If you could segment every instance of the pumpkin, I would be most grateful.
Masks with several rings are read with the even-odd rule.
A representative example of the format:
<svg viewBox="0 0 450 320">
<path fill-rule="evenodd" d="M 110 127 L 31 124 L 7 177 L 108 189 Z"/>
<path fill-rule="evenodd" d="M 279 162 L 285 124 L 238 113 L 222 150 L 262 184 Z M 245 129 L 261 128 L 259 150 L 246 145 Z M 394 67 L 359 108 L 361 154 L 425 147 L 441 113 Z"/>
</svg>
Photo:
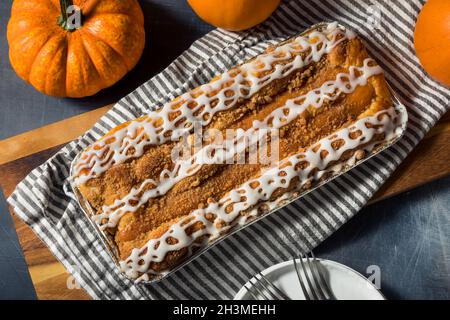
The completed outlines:
<svg viewBox="0 0 450 320">
<path fill-rule="evenodd" d="M 198 0 L 188 0 L 188 2 L 197 15 L 205 21 L 217 27 L 232 31 L 241 31 L 252 27 L 264 21 L 273 13 L 280 3 L 280 0 Z"/>
<path fill-rule="evenodd" d="M 417 55 L 422 65 L 429 75 L 446 86 L 450 87 L 450 0 L 429 0 L 424 6 L 418 18 L 414 35 L 414 43 Z"/>
<path fill-rule="evenodd" d="M 144 15 L 137 0 L 14 0 L 12 7 L 11 17 L 7 29 L 7 35 L 11 65 L 19 76 L 38 90 L 48 95 L 63 97 L 81 97 L 90 96 L 114 84 L 136 65 L 142 54 L 145 44 Z"/>
</svg>

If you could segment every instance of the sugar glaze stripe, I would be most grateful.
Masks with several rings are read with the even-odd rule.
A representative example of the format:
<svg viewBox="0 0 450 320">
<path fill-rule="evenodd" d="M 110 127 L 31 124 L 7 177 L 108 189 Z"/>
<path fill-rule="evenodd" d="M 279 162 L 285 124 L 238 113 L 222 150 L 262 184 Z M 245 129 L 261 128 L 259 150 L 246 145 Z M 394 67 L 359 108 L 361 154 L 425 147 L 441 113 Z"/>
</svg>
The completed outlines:
<svg viewBox="0 0 450 320">
<path fill-rule="evenodd" d="M 262 207 L 257 205 L 262 201 L 265 213 L 286 199 L 285 195 L 274 201 L 270 201 L 272 194 L 280 188 L 287 189 L 294 178 L 298 178 L 297 190 L 320 179 L 326 174 L 339 172 L 346 165 L 352 165 L 358 160 L 358 152 L 347 161 L 331 165 L 340 159 L 345 152 L 353 150 L 364 143 L 371 143 L 363 149 L 369 153 L 379 142 L 370 142 L 378 134 L 385 134 L 384 140 L 388 141 L 393 139 L 401 130 L 396 123 L 397 116 L 395 108 L 390 108 L 379 112 L 372 116 L 363 118 L 355 122 L 352 126 L 342 129 L 323 139 L 303 153 L 297 154 L 282 161 L 279 166 L 267 170 L 258 178 L 250 180 L 239 187 L 230 191 L 229 195 L 216 202 L 211 202 L 204 208 L 195 210 L 186 217 L 171 225 L 167 231 L 159 238 L 148 241 L 146 245 L 141 248 L 135 248 L 129 257 L 120 263 L 121 269 L 127 276 L 140 280 L 149 280 L 149 274 L 160 274 L 150 268 L 150 264 L 162 262 L 168 252 L 180 250 L 187 247 L 190 253 L 194 247 L 203 247 L 237 225 L 245 225 L 250 219 L 259 215 Z M 187 230 L 197 223 L 201 223 L 201 228 L 189 235 Z M 337 141 L 345 141 L 344 145 L 336 150 L 332 144 Z M 352 138 L 351 133 L 359 133 L 358 138 Z M 177 240 L 175 244 L 170 244 L 170 238 Z M 197 243 L 197 239 L 203 239 L 201 243 Z M 244 216 L 240 213 L 248 211 Z"/>
<path fill-rule="evenodd" d="M 276 109 L 262 121 L 254 121 L 252 127 L 244 132 L 239 131 L 231 144 L 236 146 L 225 151 L 213 143 L 202 148 L 190 158 L 176 161 L 173 170 L 164 169 L 161 173 L 158 181 L 151 179 L 144 180 L 138 188 L 134 188 L 124 197 L 115 201 L 112 205 L 102 207 L 102 212 L 92 217 L 102 230 L 115 227 L 125 213 L 134 212 L 151 199 L 164 195 L 177 183 L 186 178 L 195 174 L 206 164 L 212 164 L 229 163 L 225 161 L 231 159 L 237 154 L 243 153 L 248 145 L 256 145 L 260 137 L 260 129 L 279 129 L 293 121 L 309 107 L 320 109 L 326 101 L 334 101 L 343 94 L 350 94 L 359 86 L 365 86 L 371 77 L 383 73 L 382 69 L 371 59 L 369 58 L 364 61 L 363 66 L 359 67 L 350 66 L 349 73 L 341 73 L 337 75 L 335 80 L 325 82 L 320 88 L 312 90 L 305 94 L 286 101 L 285 105 Z M 229 145 L 228 141 L 222 144 Z M 213 152 L 214 156 L 210 156 Z"/>
<path fill-rule="evenodd" d="M 176 141 L 192 131 L 194 121 L 204 126 L 208 125 L 217 112 L 230 109 L 243 99 L 249 99 L 265 85 L 273 81 L 287 76 L 293 72 L 320 60 L 326 54 L 330 53 L 335 46 L 344 41 L 356 37 L 353 32 L 342 28 L 336 23 L 331 23 L 322 31 L 313 31 L 306 35 L 297 37 L 293 41 L 277 47 L 271 52 L 261 55 L 255 60 L 229 70 L 213 81 L 189 92 L 183 94 L 177 99 L 166 104 L 160 109 L 152 112 L 120 129 L 98 141 L 82 153 L 81 157 L 74 170 L 74 180 L 76 185 L 82 184 L 106 171 L 112 166 L 142 155 L 146 146 L 162 144 L 169 141 Z"/>
</svg>

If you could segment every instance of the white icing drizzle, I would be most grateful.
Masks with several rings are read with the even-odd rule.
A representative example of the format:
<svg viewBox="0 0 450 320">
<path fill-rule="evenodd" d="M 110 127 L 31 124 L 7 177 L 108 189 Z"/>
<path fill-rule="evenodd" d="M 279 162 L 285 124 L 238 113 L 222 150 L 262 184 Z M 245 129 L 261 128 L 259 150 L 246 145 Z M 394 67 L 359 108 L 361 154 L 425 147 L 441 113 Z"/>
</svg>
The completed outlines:
<svg viewBox="0 0 450 320">
<path fill-rule="evenodd" d="M 283 202 L 292 199 L 292 194 L 321 179 L 326 174 L 337 174 L 345 165 L 353 165 L 358 159 L 358 151 L 347 161 L 339 161 L 345 151 L 354 150 L 364 144 L 370 143 L 359 150 L 371 151 L 381 142 L 372 141 L 375 135 L 385 133 L 385 141 L 390 141 L 397 133 L 395 120 L 397 116 L 395 109 L 391 108 L 357 121 L 349 127 L 340 130 L 321 140 L 306 151 L 282 160 L 277 166 L 263 171 L 259 177 L 251 180 L 232 190 L 218 202 L 208 203 L 205 208 L 195 210 L 170 227 L 161 237 L 148 241 L 143 247 L 133 249 L 131 255 L 119 264 L 122 270 L 131 279 L 148 280 L 151 275 L 164 275 L 171 270 L 153 271 L 150 264 L 163 262 L 168 252 L 188 249 L 187 257 L 191 256 L 193 248 L 206 246 L 238 225 L 245 225 L 253 218 L 269 211 L 275 208 Z M 147 145 L 157 145 L 172 141 L 177 141 L 191 133 L 195 122 L 207 127 L 217 112 L 232 108 L 240 101 L 250 98 L 270 82 L 287 76 L 294 71 L 318 61 L 342 41 L 355 38 L 354 33 L 341 27 L 336 23 L 331 23 L 323 30 L 297 37 L 291 42 L 279 46 L 269 53 L 258 56 L 255 60 L 229 70 L 211 82 L 184 94 L 166 104 L 162 108 L 134 121 L 98 141 L 82 153 L 72 176 L 75 186 L 85 183 L 90 179 L 98 176 L 115 165 L 142 156 Z M 128 195 L 109 206 L 104 206 L 101 213 L 91 218 L 103 229 L 115 227 L 125 213 L 133 212 L 152 199 L 166 194 L 177 182 L 196 173 L 205 164 L 204 159 L 210 159 L 209 163 L 221 163 L 246 149 L 245 139 L 250 138 L 253 142 L 260 130 L 270 128 L 278 129 L 290 123 L 309 107 L 321 108 L 325 102 L 335 100 L 342 94 L 349 94 L 359 86 L 365 86 L 371 76 L 383 73 L 372 59 L 366 59 L 361 67 L 350 66 L 348 74 L 338 74 L 335 80 L 325 82 L 320 88 L 312 90 L 305 95 L 288 100 L 285 105 L 275 110 L 262 121 L 254 121 L 250 129 L 238 131 L 232 143 L 236 148 L 229 149 L 208 145 L 188 159 L 177 160 L 172 170 L 162 170 L 158 181 L 147 179 L 137 188 L 133 188 Z M 298 178 L 295 188 L 273 201 L 270 200 L 276 190 L 289 187 L 294 178 Z M 192 226 L 202 227 L 189 235 Z M 211 152 L 212 148 L 215 152 L 211 160 Z"/>
<path fill-rule="evenodd" d="M 346 39 L 352 39 L 356 36 L 352 31 L 342 28 L 336 23 L 331 23 L 322 31 L 313 31 L 306 35 L 297 37 L 293 41 L 277 47 L 271 52 L 258 56 L 255 60 L 234 68 L 223 74 L 215 80 L 181 96 L 165 105 L 160 109 L 130 123 L 98 141 L 82 153 L 78 162 L 74 168 L 73 180 L 76 186 L 85 183 L 90 179 L 98 176 L 114 165 L 121 163 L 131 158 L 139 157 L 143 154 L 145 146 L 162 144 L 169 141 L 177 141 L 191 132 L 194 122 L 200 122 L 202 126 L 208 125 L 213 117 L 217 112 L 229 109 L 242 99 L 248 99 L 270 82 L 287 76 L 294 71 L 319 61 L 323 56 L 331 52 L 334 47 Z"/>
<path fill-rule="evenodd" d="M 352 150 L 363 144 L 369 144 L 364 149 L 369 152 L 381 141 L 372 141 L 377 134 L 384 134 L 384 141 L 390 141 L 396 136 L 398 127 L 395 120 L 398 116 L 394 107 L 380 112 L 372 116 L 363 118 L 357 121 L 348 128 L 344 128 L 321 140 L 304 152 L 295 155 L 281 161 L 279 166 L 271 168 L 263 172 L 260 177 L 253 179 L 230 191 L 228 195 L 217 202 L 209 203 L 206 208 L 194 210 L 188 216 L 173 224 L 169 228 L 161 237 L 149 241 L 141 248 L 135 248 L 129 257 L 120 263 L 121 270 L 129 277 L 140 280 L 145 280 L 149 278 L 149 274 L 162 275 L 169 271 L 157 272 L 150 269 L 150 264 L 162 262 L 168 252 L 180 250 L 187 247 L 189 256 L 193 247 L 202 247 L 221 236 L 235 226 L 247 224 L 249 218 L 260 214 L 255 209 L 262 203 L 271 207 L 270 199 L 275 191 L 280 188 L 288 188 L 293 178 L 298 178 L 297 190 L 309 183 L 317 181 L 327 173 L 336 173 L 346 164 L 353 164 L 356 160 L 356 155 L 343 163 L 331 165 L 335 162 L 340 160 L 344 152 Z M 202 227 L 189 235 L 189 228 L 200 223 Z M 206 218 L 206 214 L 212 214 L 214 218 L 212 222 Z M 287 198 L 287 196 L 283 196 L 274 202 L 278 203 Z M 247 216 L 241 214 L 241 212 L 250 210 Z M 176 239 L 175 243 L 170 244 L 170 239 Z M 197 239 L 202 239 L 202 243 L 196 243 Z"/>
<path fill-rule="evenodd" d="M 237 154 L 241 154 L 249 144 L 254 146 L 260 138 L 258 131 L 265 128 L 279 129 L 293 121 L 309 107 L 321 108 L 325 102 L 335 100 L 342 94 L 352 93 L 359 86 L 365 86 L 369 78 L 375 75 L 383 73 L 382 69 L 371 59 L 366 59 L 361 67 L 351 66 L 348 73 L 341 73 L 337 75 L 335 80 L 324 82 L 320 88 L 312 90 L 304 95 L 287 100 L 285 105 L 276 109 L 262 121 L 254 121 L 252 127 L 246 131 L 240 129 L 231 144 L 224 141 L 223 146 L 233 144 L 233 148 L 218 147 L 217 145 L 208 145 L 204 147 L 191 157 L 187 159 L 181 159 L 176 162 L 172 171 L 165 169 L 161 172 L 158 182 L 152 179 L 145 179 L 138 188 L 133 188 L 123 199 L 118 199 L 111 205 L 102 207 L 102 212 L 91 218 L 103 229 L 115 227 L 125 213 L 136 212 L 138 208 L 147 203 L 150 199 L 164 195 L 176 184 L 184 178 L 194 175 L 205 164 L 217 164 L 226 163 L 226 160 L 231 159 Z"/>
</svg>

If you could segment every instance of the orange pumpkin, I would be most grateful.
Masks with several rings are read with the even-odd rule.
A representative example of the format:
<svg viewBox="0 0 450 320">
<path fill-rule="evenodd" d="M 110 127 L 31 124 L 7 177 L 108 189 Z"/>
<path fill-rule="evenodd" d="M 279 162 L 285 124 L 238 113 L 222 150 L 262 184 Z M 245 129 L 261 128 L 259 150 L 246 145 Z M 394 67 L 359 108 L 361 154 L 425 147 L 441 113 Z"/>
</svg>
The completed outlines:
<svg viewBox="0 0 450 320">
<path fill-rule="evenodd" d="M 418 18 L 414 36 L 414 43 L 417 55 L 423 67 L 433 78 L 447 86 L 450 87 L 450 0 L 429 0 L 424 6 Z"/>
<path fill-rule="evenodd" d="M 238 31 L 250 28 L 264 21 L 273 13 L 280 3 L 280 0 L 188 0 L 188 2 L 198 16 L 207 22 L 217 27 L 232 31 Z"/>
<path fill-rule="evenodd" d="M 145 44 L 144 16 L 137 0 L 14 0 L 7 32 L 11 65 L 19 76 L 40 91 L 48 95 L 63 97 L 83 97 L 92 95 L 114 84 L 136 65 L 142 54 Z M 81 21 L 81 25 L 77 25 L 75 21 Z M 76 13 L 81 19 L 76 20 Z M 76 7 L 76 11 L 69 11 Z"/>
</svg>

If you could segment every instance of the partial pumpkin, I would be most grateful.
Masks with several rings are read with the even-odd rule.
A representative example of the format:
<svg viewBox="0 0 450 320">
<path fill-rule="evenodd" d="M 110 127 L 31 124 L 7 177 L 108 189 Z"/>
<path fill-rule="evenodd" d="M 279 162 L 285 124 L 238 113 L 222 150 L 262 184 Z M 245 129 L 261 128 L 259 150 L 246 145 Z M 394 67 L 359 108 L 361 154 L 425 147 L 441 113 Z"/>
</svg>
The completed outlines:
<svg viewBox="0 0 450 320">
<path fill-rule="evenodd" d="M 422 65 L 429 75 L 446 86 L 450 88 L 450 0 L 429 0 L 424 6 L 418 18 L 414 35 L 414 43 L 417 55 Z"/>
<path fill-rule="evenodd" d="M 13 3 L 11 17 L 8 24 L 7 33 L 11 65 L 19 76 L 38 90 L 50 96 L 67 97 L 82 97 L 94 95 L 101 90 L 114 84 L 136 65 L 142 54 L 145 44 L 144 15 L 137 0 L 15 0 Z M 82 25 L 76 29 L 70 28 L 66 23 L 64 14 L 67 7 L 72 4 L 77 6 L 81 9 Z"/>
<path fill-rule="evenodd" d="M 189 4 L 198 16 L 208 23 L 220 28 L 231 31 L 239 31 L 247 29 L 257 25 L 267 19 L 273 13 L 280 3 L 281 0 L 188 0 Z"/>
</svg>

